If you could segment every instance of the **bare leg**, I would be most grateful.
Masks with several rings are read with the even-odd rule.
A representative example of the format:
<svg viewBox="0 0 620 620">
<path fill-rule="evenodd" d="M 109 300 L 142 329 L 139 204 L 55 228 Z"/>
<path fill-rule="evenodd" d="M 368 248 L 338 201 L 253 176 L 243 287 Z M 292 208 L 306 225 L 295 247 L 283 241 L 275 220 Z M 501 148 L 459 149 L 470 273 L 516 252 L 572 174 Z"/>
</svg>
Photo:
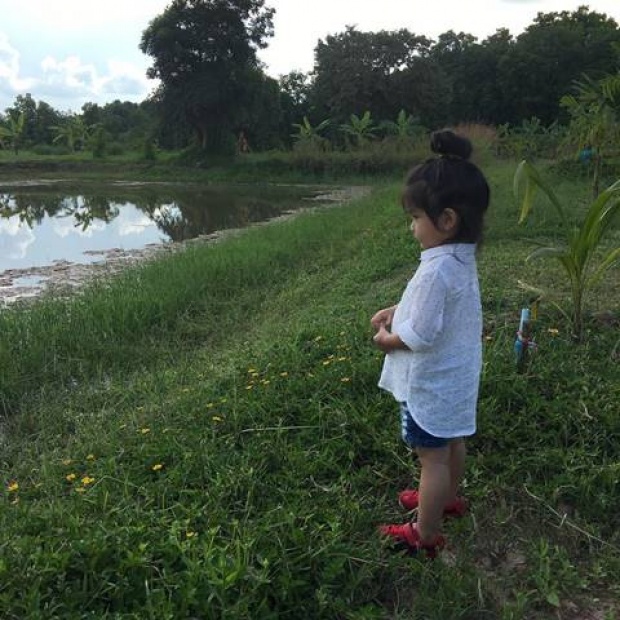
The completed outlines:
<svg viewBox="0 0 620 620">
<path fill-rule="evenodd" d="M 451 443 L 441 448 L 418 448 L 417 452 L 421 467 L 419 490 L 419 501 L 417 527 L 423 543 L 432 544 L 439 533 L 444 509 L 450 498 L 451 488 Z"/>
<path fill-rule="evenodd" d="M 464 440 L 462 438 L 450 441 L 450 493 L 448 503 L 452 503 L 456 500 L 459 487 L 464 476 L 466 455 L 466 446 Z"/>
</svg>

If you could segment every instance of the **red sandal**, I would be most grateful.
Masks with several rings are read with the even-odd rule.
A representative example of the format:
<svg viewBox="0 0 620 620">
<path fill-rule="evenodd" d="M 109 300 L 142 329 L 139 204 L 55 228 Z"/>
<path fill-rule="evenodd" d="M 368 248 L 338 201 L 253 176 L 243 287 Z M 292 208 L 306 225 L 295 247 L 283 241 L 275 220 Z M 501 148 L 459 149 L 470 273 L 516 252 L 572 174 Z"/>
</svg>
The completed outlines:
<svg viewBox="0 0 620 620">
<path fill-rule="evenodd" d="M 416 555 L 422 552 L 427 559 L 434 559 L 439 551 L 445 546 L 445 540 L 443 536 L 438 535 L 431 544 L 423 544 L 417 528 L 417 524 L 409 522 L 404 524 L 390 525 L 382 525 L 378 528 L 380 533 L 384 536 L 392 540 L 396 548 L 403 549 L 411 555 Z"/>
<path fill-rule="evenodd" d="M 458 496 L 456 500 L 446 505 L 444 509 L 444 516 L 457 518 L 465 515 L 468 509 L 468 504 L 464 497 Z M 401 507 L 407 510 L 413 510 L 417 508 L 419 504 L 419 493 L 417 489 L 400 491 L 398 498 Z"/>
</svg>

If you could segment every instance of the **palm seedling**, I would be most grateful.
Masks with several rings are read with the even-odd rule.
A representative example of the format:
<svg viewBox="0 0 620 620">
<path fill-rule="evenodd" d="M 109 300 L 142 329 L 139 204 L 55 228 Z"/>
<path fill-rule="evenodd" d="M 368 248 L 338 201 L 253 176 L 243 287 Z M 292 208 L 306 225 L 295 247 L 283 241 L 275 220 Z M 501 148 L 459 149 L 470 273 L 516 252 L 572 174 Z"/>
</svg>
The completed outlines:
<svg viewBox="0 0 620 620">
<path fill-rule="evenodd" d="M 526 159 L 519 164 L 514 177 L 514 191 L 517 199 L 523 188 L 523 195 L 520 207 L 519 223 L 524 223 L 532 210 L 535 194 L 538 189 L 542 190 L 560 217 L 563 228 L 564 241 L 560 244 L 550 247 L 542 247 L 529 254 L 527 260 L 544 257 L 549 257 L 559 261 L 568 279 L 570 286 L 572 306 L 569 315 L 574 336 L 577 341 L 584 341 L 584 302 L 591 289 L 604 278 L 608 271 L 620 262 L 620 247 L 603 248 L 602 244 L 603 240 L 617 222 L 617 217 L 620 210 L 620 179 L 594 198 L 580 223 L 575 223 L 568 218 L 566 210 L 550 185 L 546 183 L 536 168 Z"/>
</svg>

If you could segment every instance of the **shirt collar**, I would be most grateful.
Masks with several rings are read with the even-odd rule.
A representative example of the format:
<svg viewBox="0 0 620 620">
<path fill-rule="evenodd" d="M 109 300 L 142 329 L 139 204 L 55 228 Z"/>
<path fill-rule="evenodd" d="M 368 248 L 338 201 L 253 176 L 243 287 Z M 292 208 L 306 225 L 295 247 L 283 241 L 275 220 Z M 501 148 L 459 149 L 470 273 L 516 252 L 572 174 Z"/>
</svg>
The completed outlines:
<svg viewBox="0 0 620 620">
<path fill-rule="evenodd" d="M 476 248 L 476 244 L 470 243 L 453 243 L 451 244 L 444 244 L 433 248 L 427 249 L 422 251 L 420 257 L 421 261 L 429 260 L 442 255 L 455 255 L 462 259 L 475 256 Z"/>
</svg>

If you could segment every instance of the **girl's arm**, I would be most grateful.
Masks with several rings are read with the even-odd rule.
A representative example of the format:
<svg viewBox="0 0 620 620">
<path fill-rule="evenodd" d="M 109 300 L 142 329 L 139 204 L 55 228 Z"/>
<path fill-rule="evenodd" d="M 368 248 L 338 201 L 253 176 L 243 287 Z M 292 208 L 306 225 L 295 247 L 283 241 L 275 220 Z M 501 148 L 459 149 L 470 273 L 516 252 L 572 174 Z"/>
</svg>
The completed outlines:
<svg viewBox="0 0 620 620">
<path fill-rule="evenodd" d="M 432 347 L 436 339 L 443 330 L 444 310 L 448 292 L 446 283 L 440 272 L 436 271 L 424 274 L 417 283 L 410 300 L 409 317 L 390 331 L 402 341 L 405 347 L 413 351 L 426 350 Z"/>
</svg>

